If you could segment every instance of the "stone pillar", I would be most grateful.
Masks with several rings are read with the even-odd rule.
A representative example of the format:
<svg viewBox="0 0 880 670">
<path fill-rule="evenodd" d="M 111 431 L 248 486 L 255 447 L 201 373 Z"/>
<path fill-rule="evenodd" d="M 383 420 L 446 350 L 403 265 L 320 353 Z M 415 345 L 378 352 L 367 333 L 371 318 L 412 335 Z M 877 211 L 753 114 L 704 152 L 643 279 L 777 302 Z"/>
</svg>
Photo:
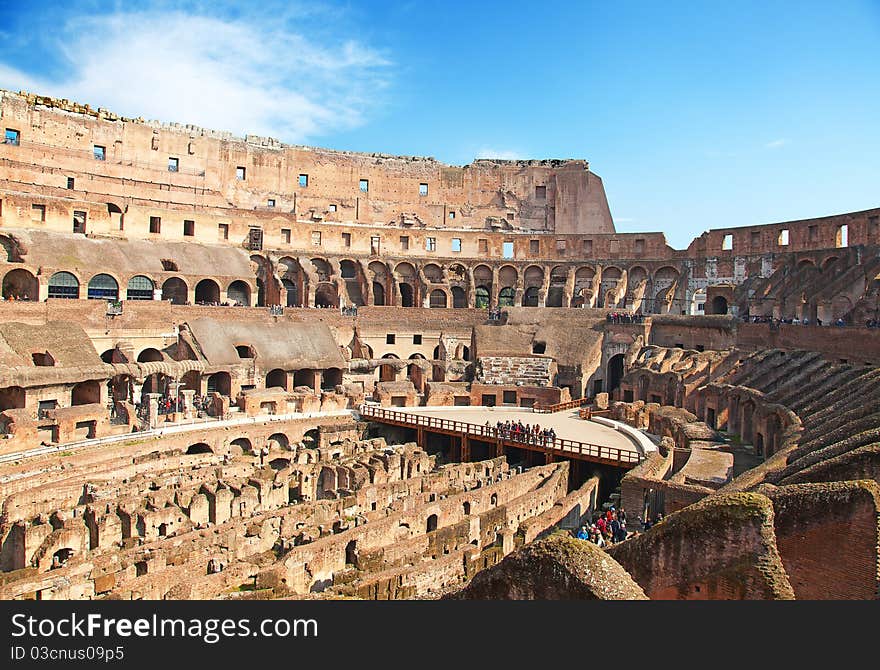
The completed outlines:
<svg viewBox="0 0 880 670">
<path fill-rule="evenodd" d="M 150 429 L 155 428 L 158 424 L 158 402 L 161 397 L 161 394 L 153 393 L 146 394 L 148 413 L 148 425 Z"/>
<path fill-rule="evenodd" d="M 189 419 L 193 418 L 194 412 L 194 406 L 193 408 L 195 391 L 191 389 L 184 389 L 179 391 L 179 392 L 183 399 L 184 403 L 183 419 Z"/>
</svg>

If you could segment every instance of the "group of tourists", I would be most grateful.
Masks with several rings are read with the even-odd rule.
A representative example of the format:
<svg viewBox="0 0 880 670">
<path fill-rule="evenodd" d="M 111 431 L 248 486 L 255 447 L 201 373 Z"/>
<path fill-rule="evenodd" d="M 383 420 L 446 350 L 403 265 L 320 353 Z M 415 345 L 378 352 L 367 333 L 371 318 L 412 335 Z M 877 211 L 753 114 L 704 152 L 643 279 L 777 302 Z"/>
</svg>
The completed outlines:
<svg viewBox="0 0 880 670">
<path fill-rule="evenodd" d="M 496 307 L 488 309 L 488 319 L 491 321 L 500 321 L 502 317 L 502 311 L 500 307 Z"/>
<path fill-rule="evenodd" d="M 552 428 L 542 429 L 540 425 L 536 423 L 533 425 L 525 424 L 521 421 L 513 421 L 509 420 L 504 422 L 498 421 L 494 429 L 495 436 L 510 440 L 518 441 L 531 444 L 544 445 L 555 443 L 556 437 L 556 431 Z M 487 420 L 485 426 L 488 431 L 492 431 L 493 429 Z"/>
<path fill-rule="evenodd" d="M 614 312 L 606 314 L 606 322 L 612 324 L 639 324 L 644 322 L 644 315 L 640 313 L 635 314 L 626 312 Z"/>
<path fill-rule="evenodd" d="M 814 321 L 807 318 L 798 319 L 798 318 L 779 319 L 769 315 L 752 315 L 743 317 L 745 321 L 751 323 L 764 323 L 768 324 L 773 328 L 782 325 L 799 325 L 808 326 L 812 325 L 821 326 L 826 325 L 821 319 L 817 318 Z M 871 319 L 865 322 L 865 327 L 869 329 L 880 328 L 880 319 Z M 828 324 L 835 327 L 846 327 L 850 325 L 843 318 L 839 318 Z"/>
<path fill-rule="evenodd" d="M 353 305 L 346 307 L 341 307 L 341 312 L 342 316 L 349 316 L 356 317 L 358 314 L 358 309 L 357 305 Z"/>
<path fill-rule="evenodd" d="M 613 505 L 602 514 L 598 515 L 589 526 L 583 524 L 575 535 L 578 539 L 589 541 L 600 547 L 611 545 L 625 540 L 630 534 L 626 526 L 627 517 L 623 506 L 618 510 Z"/>
</svg>

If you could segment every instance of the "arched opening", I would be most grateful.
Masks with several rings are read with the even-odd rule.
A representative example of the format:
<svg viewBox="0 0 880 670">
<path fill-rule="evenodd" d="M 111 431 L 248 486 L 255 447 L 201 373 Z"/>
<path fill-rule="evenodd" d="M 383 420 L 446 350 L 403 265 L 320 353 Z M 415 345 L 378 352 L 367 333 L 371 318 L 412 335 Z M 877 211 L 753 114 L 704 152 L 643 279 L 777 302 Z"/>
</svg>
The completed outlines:
<svg viewBox="0 0 880 670">
<path fill-rule="evenodd" d="M 463 514 L 468 517 L 471 513 L 471 504 L 468 500 L 463 503 Z"/>
<path fill-rule="evenodd" d="M 230 451 L 234 454 L 253 454 L 253 449 L 251 441 L 247 438 L 242 437 L 234 439 L 230 443 Z"/>
<path fill-rule="evenodd" d="M 0 389 L 0 411 L 4 411 L 10 409 L 17 409 L 25 407 L 25 390 L 21 387 L 15 386 Z"/>
<path fill-rule="evenodd" d="M 160 362 L 164 360 L 164 358 L 161 352 L 154 348 L 147 348 L 139 353 L 136 359 L 138 363 L 156 362 Z"/>
<path fill-rule="evenodd" d="M 315 306 L 323 308 L 336 307 L 338 303 L 337 291 L 335 285 L 326 282 L 318 285 L 315 292 Z"/>
<path fill-rule="evenodd" d="M 467 308 L 467 298 L 466 293 L 464 289 L 458 286 L 453 286 L 451 289 L 453 304 L 453 308 Z"/>
<path fill-rule="evenodd" d="M 210 279 L 204 279 L 196 284 L 195 291 L 195 303 L 201 305 L 219 304 L 220 300 L 220 289 L 218 284 L 214 281 Z"/>
<path fill-rule="evenodd" d="M 382 364 L 380 367 L 379 382 L 386 382 L 395 381 L 397 374 L 397 367 L 390 364 Z M 386 354 L 382 359 L 391 359 L 398 360 L 398 357 L 392 354 Z"/>
<path fill-rule="evenodd" d="M 455 358 L 466 361 L 470 361 L 470 350 L 468 346 L 463 344 L 459 344 L 456 350 Z"/>
<path fill-rule="evenodd" d="M 287 278 L 282 278 L 282 287 L 286 290 L 286 307 L 299 307 L 300 305 L 298 288 L 294 282 Z"/>
<path fill-rule="evenodd" d="M 48 284 L 48 298 L 79 299 L 79 282 L 75 276 L 71 273 L 62 271 L 54 274 L 50 277 Z"/>
<path fill-rule="evenodd" d="M 30 272 L 22 268 L 18 268 L 9 272 L 4 276 L 2 284 L 2 295 L 4 299 L 8 299 L 12 298 L 18 300 L 35 301 L 39 299 L 39 284 L 37 278 Z"/>
<path fill-rule="evenodd" d="M 493 493 L 490 498 L 490 504 L 493 506 L 497 506 L 498 502 L 498 498 L 497 493 Z"/>
<path fill-rule="evenodd" d="M 437 289 L 431 292 L 430 297 L 430 308 L 446 308 L 447 304 L 447 296 L 445 291 Z"/>
<path fill-rule="evenodd" d="M 373 295 L 373 304 L 379 306 L 385 306 L 385 291 L 383 286 L 378 282 L 373 281 L 372 285 Z"/>
<path fill-rule="evenodd" d="M 154 296 L 154 285 L 152 280 L 142 275 L 138 275 L 131 278 L 128 283 L 126 294 L 126 300 L 152 300 Z"/>
<path fill-rule="evenodd" d="M 55 552 L 52 557 L 52 568 L 59 568 L 64 566 L 74 556 L 74 550 L 71 548 L 62 548 Z"/>
<path fill-rule="evenodd" d="M 479 286 L 475 288 L 475 307 L 479 309 L 485 309 L 489 307 L 490 303 L 490 294 L 489 289 L 485 286 Z"/>
<path fill-rule="evenodd" d="M 340 263 L 340 267 L 341 277 L 344 279 L 352 279 L 356 278 L 357 274 L 356 267 L 353 261 L 349 260 L 342 260 Z"/>
<path fill-rule="evenodd" d="M 289 439 L 285 433 L 276 433 L 271 435 L 270 435 L 267 441 L 270 450 L 278 449 L 287 450 L 290 448 Z"/>
<path fill-rule="evenodd" d="M 294 388 L 304 386 L 314 390 L 315 376 L 315 371 L 311 369 L 302 369 L 294 372 Z"/>
<path fill-rule="evenodd" d="M 111 276 L 103 273 L 94 276 L 88 283 L 87 294 L 88 299 L 118 300 L 118 282 Z"/>
<path fill-rule="evenodd" d="M 304 435 L 302 440 L 304 447 L 309 449 L 313 449 L 317 448 L 320 442 L 320 434 L 319 429 L 311 429 L 306 431 Z"/>
<path fill-rule="evenodd" d="M 279 471 L 284 469 L 290 467 L 291 460 L 287 458 L 282 458 L 278 458 L 272 459 L 269 463 L 270 468 L 276 471 Z"/>
<path fill-rule="evenodd" d="M 207 380 L 207 393 L 217 393 L 223 396 L 230 396 L 231 392 L 231 378 L 229 372 L 218 372 L 210 375 Z"/>
<path fill-rule="evenodd" d="M 345 550 L 345 557 L 346 564 L 351 565 L 357 567 L 358 562 L 357 551 L 357 544 L 356 540 L 352 540 L 347 543 Z"/>
<path fill-rule="evenodd" d="M 71 393 L 71 406 L 77 406 L 98 403 L 100 402 L 100 385 L 97 380 L 82 382 L 73 386 Z"/>
<path fill-rule="evenodd" d="M 201 442 L 188 446 L 186 453 L 187 455 L 206 454 L 210 454 L 214 452 L 209 445 L 205 443 Z"/>
<path fill-rule="evenodd" d="M 757 431 L 755 439 L 755 456 L 759 458 L 765 458 L 765 454 L 764 437 L 762 433 L 758 432 Z"/>
<path fill-rule="evenodd" d="M 609 361 L 607 369 L 608 390 L 609 394 L 618 388 L 623 377 L 624 371 L 624 354 L 615 354 Z"/>
<path fill-rule="evenodd" d="M 229 302 L 236 306 L 251 306 L 251 289 L 246 282 L 239 280 L 231 282 L 227 290 L 227 297 Z"/>
<path fill-rule="evenodd" d="M 539 289 L 536 287 L 529 287 L 524 293 L 522 301 L 522 307 L 537 307 L 539 303 Z"/>
<path fill-rule="evenodd" d="M 725 297 L 719 295 L 713 298 L 712 305 L 712 313 L 714 314 L 723 315 L 728 313 L 728 303 Z"/>
<path fill-rule="evenodd" d="M 281 369 L 274 369 L 268 373 L 266 377 L 266 388 L 279 387 L 287 391 L 287 374 L 285 370 Z"/>
<path fill-rule="evenodd" d="M 322 390 L 333 390 L 338 386 L 342 384 L 342 370 L 337 368 L 330 368 L 323 371 L 321 385 Z"/>
<path fill-rule="evenodd" d="M 158 526 L 157 533 L 158 531 L 158 536 L 163 537 L 167 535 L 168 531 L 168 527 L 167 523 L 162 523 Z"/>
<path fill-rule="evenodd" d="M 433 514 L 427 517 L 426 524 L 426 532 L 430 533 L 437 530 L 438 524 L 438 518 L 436 514 Z"/>
<path fill-rule="evenodd" d="M 166 280 L 162 286 L 162 300 L 166 301 L 170 300 L 172 305 L 185 305 L 188 301 L 188 286 L 183 280 L 177 277 L 173 277 Z"/>
<path fill-rule="evenodd" d="M 428 263 L 423 267 L 422 271 L 429 283 L 443 283 L 444 278 L 442 269 L 435 263 Z"/>
<path fill-rule="evenodd" d="M 401 306 L 406 307 L 413 307 L 414 303 L 414 295 L 412 287 L 407 283 L 402 282 L 399 285 L 401 296 Z"/>
<path fill-rule="evenodd" d="M 506 287 L 501 289 L 499 293 L 499 299 L 498 301 L 499 307 L 510 307 L 514 306 L 515 298 L 515 289 L 512 287 Z"/>
<path fill-rule="evenodd" d="M 236 352 L 239 359 L 254 359 L 256 356 L 255 351 L 253 347 L 249 345 L 235 345 Z"/>
</svg>

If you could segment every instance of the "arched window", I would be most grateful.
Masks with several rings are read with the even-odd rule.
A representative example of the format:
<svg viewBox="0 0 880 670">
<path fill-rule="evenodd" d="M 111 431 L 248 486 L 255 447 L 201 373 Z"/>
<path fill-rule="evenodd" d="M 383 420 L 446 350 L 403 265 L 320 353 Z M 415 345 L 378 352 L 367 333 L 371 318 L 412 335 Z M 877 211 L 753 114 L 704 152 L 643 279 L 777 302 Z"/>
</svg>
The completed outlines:
<svg viewBox="0 0 880 670">
<path fill-rule="evenodd" d="M 49 280 L 48 287 L 48 298 L 60 298 L 75 299 L 79 298 L 79 283 L 76 277 L 72 273 L 62 271 L 53 274 Z"/>
<path fill-rule="evenodd" d="M 447 297 L 445 292 L 441 290 L 433 290 L 430 295 L 430 308 L 445 308 L 447 305 Z"/>
<path fill-rule="evenodd" d="M 511 307 L 514 305 L 515 295 L 515 289 L 511 287 L 502 288 L 499 294 L 499 306 L 504 307 Z"/>
<path fill-rule="evenodd" d="M 126 298 L 128 300 L 153 300 L 154 286 L 152 280 L 142 275 L 138 275 L 131 278 L 128 283 Z"/>
<path fill-rule="evenodd" d="M 227 297 L 230 302 L 243 306 L 250 306 L 250 288 L 245 282 L 238 280 L 231 283 L 227 290 Z"/>
<path fill-rule="evenodd" d="M 87 292 L 88 299 L 97 299 L 114 300 L 118 299 L 118 283 L 113 277 L 107 274 L 97 274 L 89 282 Z"/>
<path fill-rule="evenodd" d="M 484 286 L 478 286 L 475 290 L 475 307 L 481 309 L 488 308 L 490 303 L 490 294 L 488 289 Z"/>
</svg>

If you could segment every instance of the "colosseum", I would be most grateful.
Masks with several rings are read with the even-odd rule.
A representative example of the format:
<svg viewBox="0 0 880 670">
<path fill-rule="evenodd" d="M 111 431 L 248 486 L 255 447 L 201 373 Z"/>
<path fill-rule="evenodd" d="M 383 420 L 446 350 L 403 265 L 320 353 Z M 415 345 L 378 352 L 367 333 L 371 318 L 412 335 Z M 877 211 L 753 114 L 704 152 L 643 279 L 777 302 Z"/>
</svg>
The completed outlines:
<svg viewBox="0 0 880 670">
<path fill-rule="evenodd" d="M 423 157 L 355 153 L 280 143 L 275 139 L 116 116 L 112 111 L 38 95 L 0 91 L 0 275 L 2 282 L 0 345 L 0 599 L 779 599 L 878 599 L 880 588 L 880 208 L 813 219 L 707 230 L 683 250 L 669 247 L 663 233 L 617 233 L 601 179 L 584 159 L 481 160 L 459 167 Z"/>
</svg>

